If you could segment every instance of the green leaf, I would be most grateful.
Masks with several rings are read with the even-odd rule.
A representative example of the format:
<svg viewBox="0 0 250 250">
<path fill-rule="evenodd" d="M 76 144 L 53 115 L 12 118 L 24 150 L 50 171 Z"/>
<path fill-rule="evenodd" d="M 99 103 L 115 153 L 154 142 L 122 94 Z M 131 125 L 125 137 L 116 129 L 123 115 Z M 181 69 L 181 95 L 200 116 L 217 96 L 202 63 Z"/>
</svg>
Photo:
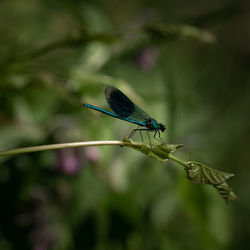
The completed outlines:
<svg viewBox="0 0 250 250">
<path fill-rule="evenodd" d="M 226 202 L 228 204 L 229 200 L 235 200 L 238 198 L 237 197 L 232 190 L 228 185 L 226 182 L 226 180 L 235 175 L 233 174 L 224 172 L 210 168 L 200 163 L 196 162 L 188 162 L 186 167 L 185 168 L 185 169 L 187 173 L 187 178 L 193 182 L 197 184 L 207 184 L 211 185 L 217 189 L 222 197 Z"/>
<path fill-rule="evenodd" d="M 213 185 L 219 192 L 222 197 L 222 198 L 226 201 L 227 205 L 230 200 L 235 200 L 239 199 L 237 197 L 232 190 L 225 181 L 224 183 L 222 183 L 218 185 Z"/>
<path fill-rule="evenodd" d="M 235 175 L 233 174 L 224 172 L 210 168 L 200 163 L 196 162 L 188 162 L 186 167 L 185 168 L 187 174 L 187 178 L 193 182 L 199 184 L 203 184 L 218 185 L 223 183 L 228 179 L 233 176 Z"/>
<path fill-rule="evenodd" d="M 156 145 L 152 145 L 152 147 L 149 145 L 137 142 L 135 142 L 129 138 L 127 137 L 126 136 L 123 140 L 125 146 L 130 147 L 136 150 L 140 151 L 145 154 L 152 158 L 163 161 L 167 161 L 169 159 L 169 155 L 175 151 L 179 148 L 183 146 L 182 144 L 173 145 L 171 144 L 163 145 L 165 144 Z"/>
</svg>

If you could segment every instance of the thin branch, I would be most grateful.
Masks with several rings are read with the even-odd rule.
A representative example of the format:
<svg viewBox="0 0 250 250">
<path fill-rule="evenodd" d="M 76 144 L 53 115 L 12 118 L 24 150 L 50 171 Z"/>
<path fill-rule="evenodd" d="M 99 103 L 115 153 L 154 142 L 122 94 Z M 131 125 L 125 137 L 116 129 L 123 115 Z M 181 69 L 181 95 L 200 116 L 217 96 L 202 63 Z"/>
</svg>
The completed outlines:
<svg viewBox="0 0 250 250">
<path fill-rule="evenodd" d="M 188 165 L 188 162 L 186 162 L 182 160 L 179 158 L 178 158 L 172 154 L 169 154 L 169 159 L 170 159 L 180 164 L 185 167 L 189 166 Z"/>
<path fill-rule="evenodd" d="M 19 154 L 35 152 L 49 150 L 53 150 L 65 148 L 83 147 L 90 146 L 102 146 L 109 145 L 124 146 L 128 146 L 127 144 L 122 141 L 90 141 L 86 142 L 73 142 L 67 143 L 53 144 L 36 146 L 19 148 L 10 150 L 0 151 L 0 157 L 3 156 L 9 156 Z M 171 154 L 169 154 L 169 159 L 170 159 L 186 167 L 188 163 Z"/>
<path fill-rule="evenodd" d="M 111 145 L 124 146 L 124 143 L 121 141 L 89 141 L 87 142 L 74 142 L 57 144 L 43 145 L 39 146 L 27 147 L 20 148 L 4 151 L 0 151 L 0 156 L 8 156 L 18 154 L 35 152 L 48 150 L 52 150 L 66 148 L 82 147 L 91 146 L 98 146 Z"/>
<path fill-rule="evenodd" d="M 131 147 L 153 158 L 166 161 L 168 159 L 176 162 L 184 167 L 187 174 L 187 178 L 191 181 L 198 184 L 207 184 L 211 185 L 217 189 L 224 200 L 228 203 L 229 200 L 233 200 L 237 199 L 235 194 L 225 181 L 233 176 L 233 174 L 220 171 L 210 168 L 200 163 L 196 162 L 186 162 L 172 154 L 181 145 L 168 145 L 156 146 L 152 148 L 140 143 L 136 143 L 127 138 L 122 141 L 100 141 L 78 142 L 64 143 L 58 144 L 44 145 L 31 147 L 27 147 L 4 151 L 0 151 L 0 156 L 9 156 L 17 154 L 34 152 L 48 150 L 52 150 L 66 148 L 70 148 L 88 146 L 100 146 L 109 145 L 124 146 Z"/>
</svg>

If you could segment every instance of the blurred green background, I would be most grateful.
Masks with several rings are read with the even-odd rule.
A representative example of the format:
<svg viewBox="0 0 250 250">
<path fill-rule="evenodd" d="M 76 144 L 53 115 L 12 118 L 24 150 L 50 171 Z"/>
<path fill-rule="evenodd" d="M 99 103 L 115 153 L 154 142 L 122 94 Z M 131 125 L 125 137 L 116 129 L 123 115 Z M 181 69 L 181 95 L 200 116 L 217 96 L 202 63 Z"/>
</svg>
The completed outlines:
<svg viewBox="0 0 250 250">
<path fill-rule="evenodd" d="M 216 169 L 236 174 L 228 183 L 240 199 L 227 206 L 214 188 L 193 184 L 186 179 L 184 170 L 173 162 L 160 162 L 127 148 L 121 148 L 112 146 L 83 148 L 41 152 L 0 158 L 0 249 L 33 249 L 37 250 L 58 249 L 132 250 L 143 249 L 157 250 L 202 249 L 245 249 L 249 247 L 250 225 L 250 157 L 250 3 L 246 0 L 177 1 L 115 0 L 91 1 L 69 0 L 1 0 L 0 8 L 0 150 L 37 145 L 76 141 L 99 140 L 119 140 L 128 135 L 135 126 L 82 107 L 80 103 L 85 102 L 108 109 L 103 91 L 108 84 L 121 89 L 152 116 L 167 127 L 164 137 L 169 143 L 184 143 L 184 147 L 175 154 L 183 159 L 198 161 Z"/>
</svg>

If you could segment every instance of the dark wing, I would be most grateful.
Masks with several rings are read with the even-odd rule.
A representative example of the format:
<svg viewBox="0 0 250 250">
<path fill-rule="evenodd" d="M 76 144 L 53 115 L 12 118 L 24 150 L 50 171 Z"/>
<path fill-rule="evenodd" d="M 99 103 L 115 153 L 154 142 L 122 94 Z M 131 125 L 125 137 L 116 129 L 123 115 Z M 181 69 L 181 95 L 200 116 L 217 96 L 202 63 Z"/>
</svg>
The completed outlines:
<svg viewBox="0 0 250 250">
<path fill-rule="evenodd" d="M 113 87 L 107 87 L 105 90 L 105 96 L 108 103 L 113 112 L 123 118 L 128 118 L 136 121 L 140 121 L 143 122 L 149 119 L 150 119 L 150 117 L 147 113 L 137 106 L 124 94 L 119 90 Z"/>
</svg>

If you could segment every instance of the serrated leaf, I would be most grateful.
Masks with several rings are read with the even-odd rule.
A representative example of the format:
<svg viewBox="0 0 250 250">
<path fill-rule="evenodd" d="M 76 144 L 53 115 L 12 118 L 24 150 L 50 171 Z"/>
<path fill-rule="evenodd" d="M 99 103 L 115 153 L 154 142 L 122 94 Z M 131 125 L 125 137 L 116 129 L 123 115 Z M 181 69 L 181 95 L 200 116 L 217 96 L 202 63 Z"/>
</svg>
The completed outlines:
<svg viewBox="0 0 250 250">
<path fill-rule="evenodd" d="M 143 143 L 135 142 L 129 138 L 127 137 L 126 136 L 123 140 L 125 146 L 130 147 L 136 150 L 140 151 L 145 154 L 152 158 L 157 159 L 162 161 L 166 161 L 169 159 L 169 155 L 175 151 L 182 146 L 182 144 L 172 145 L 173 144 L 168 144 L 152 145 L 152 147 L 149 145 Z"/>
<path fill-rule="evenodd" d="M 237 197 L 232 190 L 225 181 L 224 183 L 222 183 L 218 185 L 213 185 L 219 192 L 222 197 L 222 198 L 226 201 L 227 205 L 230 200 L 235 200 L 239 199 Z"/>
<path fill-rule="evenodd" d="M 228 179 L 233 176 L 234 176 L 234 174 L 221 171 L 210 168 L 200 163 L 196 162 L 188 162 L 187 166 L 185 169 L 187 174 L 187 178 L 193 182 L 199 184 L 203 184 L 218 185 L 225 182 Z"/>
<path fill-rule="evenodd" d="M 235 175 L 234 174 L 221 171 L 210 168 L 198 162 L 188 162 L 186 163 L 177 158 L 173 158 L 172 153 L 182 146 L 182 144 L 174 145 L 169 144 L 153 145 L 150 147 L 149 145 L 132 141 L 130 138 L 125 137 L 123 140 L 125 146 L 130 147 L 143 153 L 155 159 L 163 161 L 167 161 L 169 158 L 179 163 L 184 166 L 187 174 L 187 178 L 194 183 L 199 184 L 206 184 L 211 185 L 217 189 L 222 197 L 227 203 L 231 200 L 236 200 L 237 197 L 229 186 L 226 182 L 226 180 Z"/>
</svg>

